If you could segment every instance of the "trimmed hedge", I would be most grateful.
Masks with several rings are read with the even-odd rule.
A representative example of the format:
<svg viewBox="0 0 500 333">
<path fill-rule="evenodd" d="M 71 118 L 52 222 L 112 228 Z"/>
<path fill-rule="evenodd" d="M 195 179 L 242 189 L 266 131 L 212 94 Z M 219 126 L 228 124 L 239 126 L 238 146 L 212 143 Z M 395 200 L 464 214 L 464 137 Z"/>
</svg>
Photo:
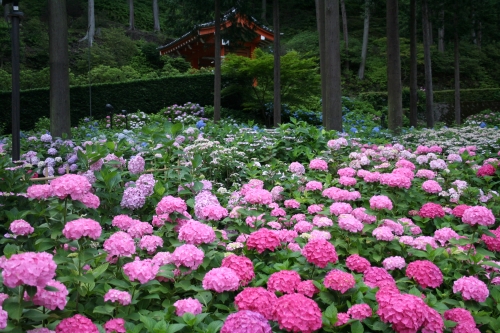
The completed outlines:
<svg viewBox="0 0 500 333">
<path fill-rule="evenodd" d="M 98 84 L 92 85 L 92 116 L 97 119 L 106 117 L 105 104 L 112 104 L 116 113 L 124 109 L 131 113 L 139 110 L 149 113 L 154 113 L 165 107 L 177 104 L 183 104 L 190 101 L 203 105 L 213 105 L 213 82 L 214 78 L 212 74 L 202 74 L 198 75 L 190 75 L 149 80 L 143 80 L 109 84 Z M 21 91 L 21 130 L 28 130 L 33 129 L 36 122 L 40 117 L 50 117 L 49 88 Z M 76 126 L 79 120 L 90 115 L 89 102 L 89 86 L 74 86 L 70 88 L 71 125 Z M 0 92 L 0 109 L 3 115 L 0 121 L 6 123 L 8 134 L 11 130 L 11 92 Z M 228 80 L 223 77 L 223 86 Z M 232 101 L 223 101 L 224 106 Z"/>
</svg>

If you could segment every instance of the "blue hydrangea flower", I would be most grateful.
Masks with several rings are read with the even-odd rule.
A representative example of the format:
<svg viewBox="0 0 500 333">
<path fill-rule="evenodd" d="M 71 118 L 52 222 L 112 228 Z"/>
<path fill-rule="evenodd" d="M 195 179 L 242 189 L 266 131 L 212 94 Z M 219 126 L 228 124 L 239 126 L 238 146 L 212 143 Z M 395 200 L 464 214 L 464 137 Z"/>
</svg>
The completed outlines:
<svg viewBox="0 0 500 333">
<path fill-rule="evenodd" d="M 351 127 L 350 131 L 354 133 L 357 133 L 357 129 L 355 127 Z"/>
<path fill-rule="evenodd" d="M 485 122 L 480 122 L 482 123 L 478 126 L 481 128 L 485 128 L 487 126 Z"/>
<path fill-rule="evenodd" d="M 375 127 L 371 130 L 376 133 L 380 132 L 380 131 L 379 127 Z"/>
<path fill-rule="evenodd" d="M 206 124 L 205 124 L 203 120 L 199 120 L 196 124 L 196 127 L 199 129 L 203 128 Z"/>
</svg>

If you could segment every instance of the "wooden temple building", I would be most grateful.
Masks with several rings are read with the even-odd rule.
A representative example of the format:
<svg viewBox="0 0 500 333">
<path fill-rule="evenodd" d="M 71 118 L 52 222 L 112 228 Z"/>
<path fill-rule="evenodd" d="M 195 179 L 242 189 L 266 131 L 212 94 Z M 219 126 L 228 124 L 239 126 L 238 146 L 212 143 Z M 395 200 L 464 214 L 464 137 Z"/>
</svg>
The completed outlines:
<svg viewBox="0 0 500 333">
<path fill-rule="evenodd" d="M 223 58 L 225 54 L 232 53 L 242 56 L 251 57 L 255 48 L 269 46 L 274 40 L 274 34 L 270 28 L 258 24 L 254 18 L 240 15 L 233 9 L 221 18 L 221 57 Z M 214 67 L 215 43 L 215 22 L 210 22 L 198 25 L 191 31 L 185 34 L 179 38 L 165 45 L 158 48 L 160 55 L 182 56 L 186 61 L 190 62 L 192 67 L 198 69 L 202 67 Z"/>
</svg>

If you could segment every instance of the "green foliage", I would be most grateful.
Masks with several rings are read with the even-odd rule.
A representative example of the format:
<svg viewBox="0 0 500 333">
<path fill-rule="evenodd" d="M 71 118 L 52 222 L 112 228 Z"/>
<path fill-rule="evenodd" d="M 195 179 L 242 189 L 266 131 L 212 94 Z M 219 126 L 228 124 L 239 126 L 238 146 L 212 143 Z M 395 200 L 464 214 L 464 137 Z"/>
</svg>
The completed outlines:
<svg viewBox="0 0 500 333">
<path fill-rule="evenodd" d="M 132 112 L 140 109 L 147 113 L 154 113 L 168 105 L 181 104 L 194 100 L 198 101 L 202 105 L 213 104 L 212 90 L 213 84 L 213 75 L 190 75 L 148 80 L 134 81 L 112 84 L 97 84 L 92 86 L 92 116 L 97 119 L 102 119 L 107 115 L 104 106 L 109 103 L 113 105 L 116 111 L 124 109 Z M 21 91 L 21 130 L 31 130 L 40 117 L 49 117 L 49 88 Z M 71 118 L 71 126 L 76 126 L 79 120 L 89 116 L 89 90 L 87 86 L 76 86 L 70 88 Z M 11 92 L 0 92 L 0 109 L 5 111 L 5 120 L 7 129 L 11 129 Z M 223 82 L 227 81 L 223 77 Z"/>
<path fill-rule="evenodd" d="M 295 35 L 290 39 L 283 42 L 283 47 L 288 51 L 296 51 L 300 54 L 309 55 L 315 57 L 319 60 L 319 39 L 317 31 L 303 31 Z"/>
<path fill-rule="evenodd" d="M 34 131 L 40 133 L 45 133 L 48 131 L 50 131 L 50 119 L 47 117 L 42 117 L 38 119 L 35 124 Z"/>
<path fill-rule="evenodd" d="M 500 124 L 500 113 L 498 112 L 494 112 L 490 109 L 486 109 L 477 114 L 467 117 L 464 122 L 465 125 L 475 125 L 480 124 L 484 122 L 486 124 L 490 126 L 499 126 Z"/>
<path fill-rule="evenodd" d="M 249 58 L 230 54 L 226 57 L 222 67 L 222 71 L 231 78 L 235 79 L 234 83 L 224 87 L 222 93 L 226 96 L 234 94 L 240 94 L 243 99 L 243 107 L 248 110 L 257 111 L 265 111 L 265 104 L 273 100 L 273 78 L 274 58 L 272 54 L 266 53 L 259 49 L 256 49 L 253 58 Z M 282 102 L 291 104 L 300 102 L 307 99 L 311 96 L 319 93 L 319 76 L 317 72 L 317 64 L 314 58 L 301 58 L 297 52 L 293 51 L 281 57 L 281 94 Z"/>
</svg>

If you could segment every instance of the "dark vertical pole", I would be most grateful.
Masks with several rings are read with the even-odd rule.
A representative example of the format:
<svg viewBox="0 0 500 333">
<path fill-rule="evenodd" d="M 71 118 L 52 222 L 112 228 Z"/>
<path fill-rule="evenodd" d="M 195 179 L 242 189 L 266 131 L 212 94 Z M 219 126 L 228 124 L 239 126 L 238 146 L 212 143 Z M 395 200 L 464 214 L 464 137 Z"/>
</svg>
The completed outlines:
<svg viewBox="0 0 500 333">
<path fill-rule="evenodd" d="M 280 31 L 279 8 L 279 0 L 273 0 L 273 19 L 274 41 L 274 104 L 274 120 L 273 124 L 275 128 L 281 124 L 281 91 L 280 68 Z"/>
<path fill-rule="evenodd" d="M 416 0 L 410 0 L 410 125 L 416 128 L 418 123 L 417 110 L 418 106 L 417 77 L 417 46 L 416 33 L 417 29 L 416 12 Z"/>
<path fill-rule="evenodd" d="M 19 43 L 19 28 L 20 20 L 23 15 L 23 13 L 19 11 L 19 7 L 15 4 L 10 15 L 12 24 L 12 161 L 16 161 L 20 159 L 20 66 Z"/>
</svg>

